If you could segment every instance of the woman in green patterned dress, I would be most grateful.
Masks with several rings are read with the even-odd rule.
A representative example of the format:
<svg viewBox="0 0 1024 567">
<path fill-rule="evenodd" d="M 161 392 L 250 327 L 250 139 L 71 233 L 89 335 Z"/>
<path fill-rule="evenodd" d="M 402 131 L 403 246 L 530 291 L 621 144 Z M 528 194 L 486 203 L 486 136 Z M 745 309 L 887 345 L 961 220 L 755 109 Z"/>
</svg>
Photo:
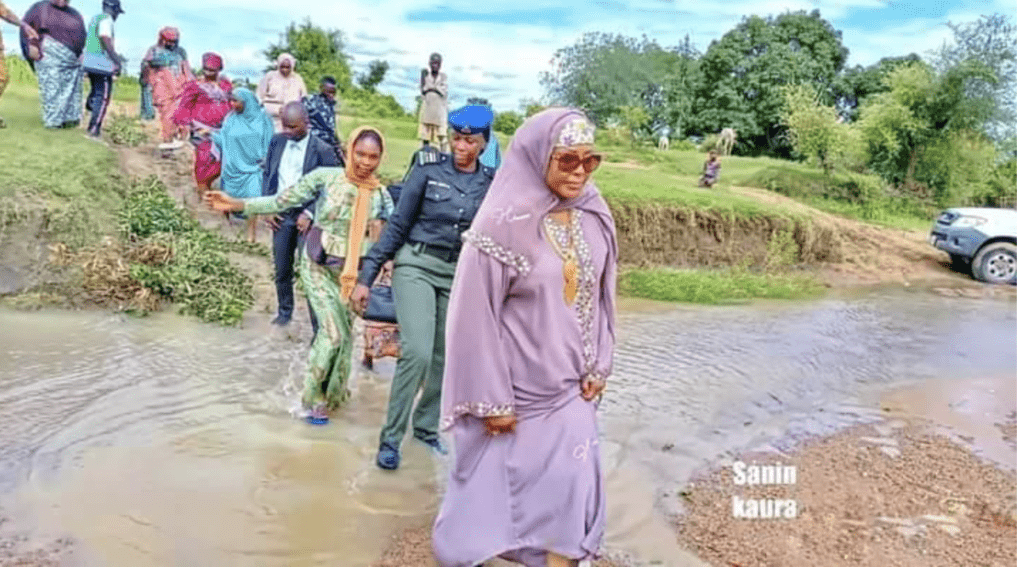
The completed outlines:
<svg viewBox="0 0 1024 567">
<path fill-rule="evenodd" d="M 348 142 L 346 155 L 350 157 L 345 168 L 321 167 L 304 176 L 299 182 L 273 196 L 237 200 L 220 191 L 207 191 L 205 198 L 208 205 L 218 211 L 251 214 L 273 214 L 307 202 L 318 193 L 313 224 L 307 234 L 307 245 L 301 252 L 299 263 L 300 278 L 320 325 L 311 348 L 302 402 L 310 423 L 322 424 L 327 422 L 329 413 L 347 399 L 349 394 L 346 384 L 351 364 L 353 315 L 346 306 L 355 285 L 359 259 L 370 248 L 366 233 L 374 219 L 389 217 L 394 207 L 393 200 L 374 174 L 384 155 L 384 137 L 374 128 L 363 126 L 353 130 Z"/>
</svg>

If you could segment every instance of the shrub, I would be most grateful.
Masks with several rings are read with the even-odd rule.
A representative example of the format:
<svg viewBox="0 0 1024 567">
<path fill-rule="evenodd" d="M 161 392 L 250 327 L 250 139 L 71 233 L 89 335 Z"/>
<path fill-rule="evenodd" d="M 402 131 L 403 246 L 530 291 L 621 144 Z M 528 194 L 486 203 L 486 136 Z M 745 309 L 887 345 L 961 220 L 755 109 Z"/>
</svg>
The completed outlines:
<svg viewBox="0 0 1024 567">
<path fill-rule="evenodd" d="M 111 142 L 117 145 L 135 147 L 145 142 L 148 137 L 143 128 L 140 120 L 136 117 L 126 115 L 122 113 L 118 113 L 109 117 L 104 125 L 104 129 Z"/>
<path fill-rule="evenodd" d="M 976 204 L 984 206 L 991 206 L 1007 208 L 1016 208 L 1017 184 L 1017 160 L 1014 158 L 994 166 L 990 171 L 984 187 L 975 197 Z"/>
<path fill-rule="evenodd" d="M 10 81 L 16 84 L 27 84 L 34 83 L 36 80 L 34 73 L 26 60 L 19 55 L 17 56 L 8 56 L 6 59 Z"/>
<path fill-rule="evenodd" d="M 494 120 L 493 129 L 498 132 L 511 136 L 524 121 L 524 117 L 513 111 L 505 111 L 496 115 Z"/>
<path fill-rule="evenodd" d="M 133 182 L 128 188 L 125 203 L 119 215 L 124 239 L 131 249 L 127 257 L 138 261 L 130 263 L 129 274 L 133 280 L 162 297 L 180 304 L 182 313 L 194 315 L 207 322 L 219 322 L 226 325 L 237 324 L 255 299 L 251 279 L 227 259 L 226 252 L 238 247 L 205 229 L 183 209 L 175 205 L 162 182 L 152 176 L 146 180 Z M 169 251 L 147 261 L 136 252 L 147 249 Z"/>
<path fill-rule="evenodd" d="M 670 148 L 682 151 L 696 151 L 697 147 L 694 143 L 687 139 L 683 139 L 681 140 L 674 140 L 670 141 Z"/>
<path fill-rule="evenodd" d="M 361 117 L 384 118 L 401 118 L 409 115 L 404 108 L 390 95 L 385 95 L 360 89 L 348 89 L 341 98 L 341 104 L 339 110 L 342 114 Z"/>
<path fill-rule="evenodd" d="M 962 206 L 978 203 L 982 195 L 988 194 L 990 174 L 996 162 L 996 150 L 992 143 L 978 134 L 964 133 L 945 136 L 929 145 L 921 154 L 920 162 L 916 165 L 914 179 L 930 187 L 932 196 L 939 207 Z"/>
<path fill-rule="evenodd" d="M 705 153 L 710 151 L 718 146 L 719 138 L 719 134 L 714 133 L 704 135 L 703 141 L 699 144 L 698 149 L 701 153 Z"/>
</svg>

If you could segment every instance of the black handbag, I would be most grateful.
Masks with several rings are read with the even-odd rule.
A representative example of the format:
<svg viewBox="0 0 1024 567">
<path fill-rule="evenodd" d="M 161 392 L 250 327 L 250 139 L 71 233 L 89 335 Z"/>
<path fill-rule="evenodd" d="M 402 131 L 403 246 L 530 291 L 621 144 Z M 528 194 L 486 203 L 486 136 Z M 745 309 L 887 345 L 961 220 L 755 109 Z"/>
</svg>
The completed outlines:
<svg viewBox="0 0 1024 567">
<path fill-rule="evenodd" d="M 317 226 L 312 226 L 307 231 L 305 237 L 307 254 L 312 261 L 319 265 L 340 269 L 343 267 L 344 262 L 343 258 L 327 254 L 322 245 L 322 229 Z"/>
<path fill-rule="evenodd" d="M 391 286 L 377 284 L 370 288 L 370 294 L 366 308 L 363 314 L 363 319 L 371 321 L 390 323 L 397 323 L 397 319 L 392 290 Z"/>
</svg>

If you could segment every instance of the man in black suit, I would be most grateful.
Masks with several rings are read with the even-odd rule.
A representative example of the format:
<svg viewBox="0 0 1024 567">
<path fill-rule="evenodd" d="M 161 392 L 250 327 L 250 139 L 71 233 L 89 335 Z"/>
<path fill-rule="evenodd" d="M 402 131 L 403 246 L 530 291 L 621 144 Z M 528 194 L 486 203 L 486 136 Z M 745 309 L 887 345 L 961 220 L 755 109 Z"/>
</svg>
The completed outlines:
<svg viewBox="0 0 1024 567">
<path fill-rule="evenodd" d="M 266 196 L 275 195 L 280 190 L 294 185 L 302 176 L 319 167 L 343 165 L 334 149 L 318 137 L 310 135 L 308 114 L 301 102 L 293 102 L 286 105 L 281 111 L 282 132 L 273 136 L 269 147 L 264 174 L 262 194 Z M 293 280 L 294 276 L 294 261 L 296 248 L 304 243 L 304 235 L 311 224 L 315 208 L 315 199 L 271 217 L 268 221 L 274 233 L 273 244 L 276 273 L 275 278 L 278 301 L 278 313 L 272 324 L 284 326 L 290 323 L 294 306 Z M 315 334 L 318 322 L 310 308 L 311 320 Z"/>
</svg>

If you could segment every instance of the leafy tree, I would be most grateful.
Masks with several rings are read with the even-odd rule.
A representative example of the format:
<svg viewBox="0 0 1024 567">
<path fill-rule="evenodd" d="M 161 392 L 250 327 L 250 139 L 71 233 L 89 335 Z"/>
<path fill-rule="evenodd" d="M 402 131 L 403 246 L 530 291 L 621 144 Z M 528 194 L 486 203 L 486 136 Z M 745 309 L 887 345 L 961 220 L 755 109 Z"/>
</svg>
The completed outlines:
<svg viewBox="0 0 1024 567">
<path fill-rule="evenodd" d="M 523 116 L 513 111 L 506 111 L 497 114 L 494 121 L 493 128 L 496 131 L 508 135 L 512 135 L 523 122 L 524 120 Z"/>
<path fill-rule="evenodd" d="M 969 61 L 940 74 L 921 62 L 895 69 L 885 77 L 884 83 L 888 90 L 871 98 L 864 110 L 858 126 L 867 141 L 871 168 L 886 180 L 906 190 L 933 198 L 941 207 L 962 199 L 965 185 L 977 185 L 983 173 L 994 165 L 994 151 L 982 146 L 994 147 L 977 135 L 993 112 L 992 102 L 969 97 L 967 86 L 971 80 L 995 82 L 994 74 L 986 67 L 974 61 Z"/>
<path fill-rule="evenodd" d="M 789 148 L 781 123 L 783 100 L 781 86 L 789 84 L 808 84 L 826 104 L 833 104 L 837 93 L 837 78 L 846 61 L 848 50 L 842 45 L 842 35 L 815 10 L 809 13 L 802 11 L 765 19 L 755 16 L 745 18 L 739 25 L 709 46 L 699 65 L 701 75 L 694 102 L 697 131 L 716 132 L 728 126 L 736 130 L 739 139 L 747 142 L 753 147 L 766 148 L 775 154 L 787 155 Z"/>
<path fill-rule="evenodd" d="M 533 100 L 521 100 L 521 106 L 524 111 L 525 117 L 528 118 L 544 110 L 547 106 Z"/>
<path fill-rule="evenodd" d="M 380 60 L 374 60 L 369 65 L 367 72 L 359 76 L 357 81 L 364 90 L 371 92 L 376 92 L 376 87 L 383 81 L 386 74 L 389 69 L 389 65 L 386 61 Z"/>
<path fill-rule="evenodd" d="M 1002 162 L 991 170 L 985 186 L 976 196 L 977 205 L 1010 208 L 1016 208 L 1017 204 L 1016 198 L 1017 194 L 1017 159 L 1013 158 Z"/>
<path fill-rule="evenodd" d="M 784 103 L 782 123 L 787 127 L 789 141 L 797 153 L 813 159 L 829 174 L 833 168 L 832 157 L 839 149 L 842 125 L 837 123 L 833 108 L 821 103 L 812 89 L 807 84 L 787 85 L 782 88 Z"/>
<path fill-rule="evenodd" d="M 271 44 L 263 53 L 271 63 L 267 70 L 273 69 L 278 55 L 286 52 L 292 54 L 298 61 L 295 71 L 303 78 L 309 91 L 318 92 L 320 79 L 327 74 L 335 77 L 340 92 L 343 93 L 350 88 L 352 77 L 347 56 L 344 52 L 345 42 L 343 33 L 338 30 L 327 30 L 314 25 L 308 19 L 302 24 L 290 23 L 280 42 Z"/>
<path fill-rule="evenodd" d="M 618 110 L 618 122 L 619 126 L 627 131 L 630 137 L 631 145 L 636 146 L 645 135 L 651 119 L 643 107 L 631 106 L 621 106 Z"/>
<path fill-rule="evenodd" d="M 994 140 L 1004 140 L 1016 135 L 1016 82 L 1017 27 L 1012 19 L 1004 15 L 997 14 L 990 16 L 983 16 L 974 22 L 962 24 L 947 23 L 954 35 L 954 41 L 945 43 L 935 55 L 932 62 L 939 73 L 948 72 L 972 60 L 990 70 L 993 76 L 988 79 L 971 78 L 965 85 L 967 96 L 972 99 L 991 101 L 995 108 L 990 118 L 986 121 L 985 130 Z"/>
<path fill-rule="evenodd" d="M 548 98 L 556 103 L 582 108 L 599 126 L 616 116 L 621 106 L 641 106 L 652 115 L 665 110 L 667 84 L 677 68 L 680 54 L 662 49 L 656 42 L 645 37 L 639 39 L 605 33 L 590 32 L 586 34 L 573 45 L 559 49 L 552 59 L 553 70 L 541 74 L 541 83 L 546 88 Z"/>
<path fill-rule="evenodd" d="M 902 56 L 883 58 L 876 63 L 866 68 L 860 65 L 845 70 L 839 78 L 837 84 L 837 97 L 836 104 L 838 112 L 846 122 L 852 122 L 859 119 L 863 104 L 873 95 L 885 92 L 887 88 L 884 83 L 884 79 L 891 71 L 923 60 L 916 54 Z"/>
<path fill-rule="evenodd" d="M 656 131 L 666 128 L 677 137 L 700 132 L 695 114 L 697 89 L 701 79 L 700 66 L 700 54 L 689 45 L 689 38 L 675 51 L 680 55 L 674 71 L 664 87 L 664 105 L 661 110 L 652 114 L 652 129 Z M 645 99 L 645 108 L 652 109 L 654 100 Z"/>
</svg>

